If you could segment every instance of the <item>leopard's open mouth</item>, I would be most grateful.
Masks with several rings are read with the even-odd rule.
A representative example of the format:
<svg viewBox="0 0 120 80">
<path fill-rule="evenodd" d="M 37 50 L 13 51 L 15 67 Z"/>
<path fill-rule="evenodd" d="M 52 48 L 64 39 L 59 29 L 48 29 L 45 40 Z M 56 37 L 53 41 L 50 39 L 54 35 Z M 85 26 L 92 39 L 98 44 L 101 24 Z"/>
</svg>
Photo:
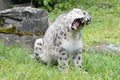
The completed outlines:
<svg viewBox="0 0 120 80">
<path fill-rule="evenodd" d="M 84 18 L 79 18 L 77 19 L 76 19 L 73 21 L 71 29 L 74 30 L 75 30 L 80 27 L 82 28 L 86 23 L 83 19 Z"/>
</svg>

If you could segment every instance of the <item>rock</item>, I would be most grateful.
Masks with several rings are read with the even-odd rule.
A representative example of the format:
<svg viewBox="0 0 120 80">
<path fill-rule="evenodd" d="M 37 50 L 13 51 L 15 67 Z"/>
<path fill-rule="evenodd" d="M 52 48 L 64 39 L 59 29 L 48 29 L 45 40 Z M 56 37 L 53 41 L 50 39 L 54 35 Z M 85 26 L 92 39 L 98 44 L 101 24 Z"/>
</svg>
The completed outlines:
<svg viewBox="0 0 120 80">
<path fill-rule="evenodd" d="M 26 6 L 38 7 L 38 4 L 36 0 L 0 0 L 0 11 L 3 10 L 14 7 L 28 7 Z M 31 1 L 32 1 L 32 2 L 31 3 Z"/>
<path fill-rule="evenodd" d="M 93 51 L 98 52 L 111 53 L 111 52 L 116 53 L 120 53 L 120 45 L 118 44 L 114 44 L 103 42 L 98 44 L 97 44 L 90 47 L 84 47 L 84 50 L 87 51 Z"/>
<path fill-rule="evenodd" d="M 1 16 L 4 20 L 4 24 L 5 23 L 3 27 L 6 27 L 11 24 L 15 26 L 16 26 L 17 32 L 33 32 L 31 33 L 36 34 L 36 32 L 42 34 L 44 33 L 48 26 L 48 21 L 47 12 L 41 9 L 39 9 L 28 7 L 14 7 L 14 8 L 1 11 L 0 12 L 0 18 Z"/>
<path fill-rule="evenodd" d="M 0 29 L 5 28 L 4 30 L 8 30 L 12 26 L 17 27 L 15 28 L 16 30 L 14 31 L 10 34 L 11 33 L 7 34 L 3 33 L 3 31 L 1 31 L 0 36 L 1 39 L 5 41 L 6 44 L 7 42 L 7 45 L 16 44 L 16 43 L 19 44 L 28 45 L 29 42 L 29 46 L 32 46 L 34 42 L 35 39 L 39 37 L 42 37 L 48 27 L 48 20 L 47 11 L 40 9 L 38 9 L 30 7 L 13 7 L 15 8 L 8 9 L 1 11 L 0 12 L 0 19 L 2 20 L 0 20 L 2 23 L 3 24 Z"/>
<path fill-rule="evenodd" d="M 12 4 L 11 0 L 0 0 L 0 11 L 5 9 L 10 8 L 10 7 Z"/>
<path fill-rule="evenodd" d="M 34 4 L 30 2 L 19 4 L 17 4 L 13 2 L 12 8 L 13 7 L 25 7 L 30 6 L 35 7 L 35 5 Z"/>
<path fill-rule="evenodd" d="M 1 33 L 0 36 L 0 40 L 4 41 L 6 46 L 11 46 L 18 45 L 23 47 L 27 50 L 28 50 L 32 51 L 34 46 L 32 45 L 34 45 L 34 41 L 40 37 L 38 36 L 29 36 L 31 35 L 22 36 L 11 34 L 7 34 Z"/>
</svg>

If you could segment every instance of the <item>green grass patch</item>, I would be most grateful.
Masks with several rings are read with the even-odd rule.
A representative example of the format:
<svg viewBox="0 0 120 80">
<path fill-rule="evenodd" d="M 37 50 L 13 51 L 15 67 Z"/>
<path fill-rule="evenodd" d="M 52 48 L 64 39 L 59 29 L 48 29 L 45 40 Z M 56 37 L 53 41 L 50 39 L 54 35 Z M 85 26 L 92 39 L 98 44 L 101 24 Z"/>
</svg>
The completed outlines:
<svg viewBox="0 0 120 80">
<path fill-rule="evenodd" d="M 36 63 L 30 56 L 29 52 L 24 50 L 23 48 L 17 47 L 6 47 L 2 44 L 0 42 L 0 76 L 0 80 L 119 80 L 120 78 L 120 66 L 119 68 L 120 62 L 120 58 L 118 54 L 114 54 L 110 53 L 111 54 L 100 53 L 86 52 L 83 53 L 83 65 L 82 69 L 75 69 L 74 66 L 70 66 L 70 70 L 63 72 L 60 70 L 58 66 L 55 66 L 45 65 L 41 63 Z"/>
</svg>

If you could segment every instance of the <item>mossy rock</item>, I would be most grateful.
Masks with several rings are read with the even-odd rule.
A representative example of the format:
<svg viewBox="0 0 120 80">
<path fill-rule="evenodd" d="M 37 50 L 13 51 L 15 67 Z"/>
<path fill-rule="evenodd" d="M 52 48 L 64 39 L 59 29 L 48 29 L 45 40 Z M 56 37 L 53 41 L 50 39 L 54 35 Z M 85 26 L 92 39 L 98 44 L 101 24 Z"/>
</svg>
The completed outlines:
<svg viewBox="0 0 120 80">
<path fill-rule="evenodd" d="M 3 26 L 4 24 L 4 19 L 0 17 L 0 26 Z"/>
<path fill-rule="evenodd" d="M 13 27 L 5 28 L 1 28 L 0 26 L 0 33 L 10 34 L 14 34 L 22 36 L 26 35 L 30 35 L 31 36 L 35 35 L 39 36 L 44 34 L 45 33 L 42 34 L 38 33 L 26 32 L 19 32 L 17 31 L 15 26 L 11 26 Z"/>
<path fill-rule="evenodd" d="M 0 27 L 0 33 L 4 33 L 9 34 L 14 33 L 16 31 L 16 27 L 14 26 L 6 28 L 4 28 Z"/>
</svg>

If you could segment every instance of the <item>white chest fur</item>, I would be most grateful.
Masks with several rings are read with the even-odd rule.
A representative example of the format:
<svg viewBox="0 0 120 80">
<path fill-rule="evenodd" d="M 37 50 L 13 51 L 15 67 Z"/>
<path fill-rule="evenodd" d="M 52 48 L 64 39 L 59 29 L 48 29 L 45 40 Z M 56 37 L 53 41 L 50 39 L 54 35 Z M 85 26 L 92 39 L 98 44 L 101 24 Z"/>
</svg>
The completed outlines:
<svg viewBox="0 0 120 80">
<path fill-rule="evenodd" d="M 72 54 L 70 53 L 72 53 L 77 49 L 81 48 L 82 50 L 82 43 L 81 32 L 71 32 L 73 33 L 68 33 L 67 35 L 67 39 L 63 39 L 62 42 L 62 47 L 66 49 L 68 53 Z"/>
</svg>

